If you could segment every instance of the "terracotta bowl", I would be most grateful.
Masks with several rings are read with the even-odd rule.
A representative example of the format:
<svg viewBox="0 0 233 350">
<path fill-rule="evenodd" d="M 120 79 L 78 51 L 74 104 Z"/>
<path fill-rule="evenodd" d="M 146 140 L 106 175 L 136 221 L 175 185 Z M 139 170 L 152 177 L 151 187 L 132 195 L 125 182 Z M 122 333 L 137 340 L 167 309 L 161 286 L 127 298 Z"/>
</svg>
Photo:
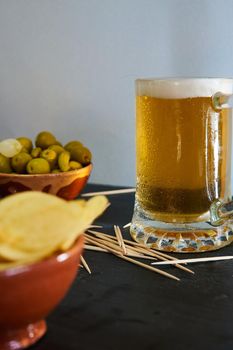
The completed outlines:
<svg viewBox="0 0 233 350">
<path fill-rule="evenodd" d="M 58 196 L 67 200 L 71 200 L 77 197 L 78 195 L 84 187 L 90 175 L 92 168 L 92 164 L 78 170 L 66 172 L 55 174 L 39 174 L 35 175 L 21 174 L 6 174 L 0 173 L 0 198 L 19 192 L 31 190 L 40 191 L 53 194 Z"/>
<path fill-rule="evenodd" d="M 46 324 L 44 319 L 58 304 L 66 294 L 77 273 L 81 254 L 83 249 L 84 239 L 82 234 L 71 249 L 64 253 L 49 258 L 40 262 L 25 266 L 9 269 L 4 271 L 0 271 L 0 350 L 13 350 L 24 348 L 34 343 L 43 336 L 46 331 Z"/>
</svg>

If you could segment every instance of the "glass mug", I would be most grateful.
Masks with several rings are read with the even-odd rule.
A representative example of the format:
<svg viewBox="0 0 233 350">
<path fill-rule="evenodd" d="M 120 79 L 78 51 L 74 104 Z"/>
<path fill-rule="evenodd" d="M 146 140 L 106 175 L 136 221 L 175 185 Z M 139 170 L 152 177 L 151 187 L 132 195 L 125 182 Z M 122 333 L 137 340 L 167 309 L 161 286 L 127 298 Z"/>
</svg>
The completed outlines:
<svg viewBox="0 0 233 350">
<path fill-rule="evenodd" d="M 232 112 L 231 101 L 233 94 L 233 79 L 204 78 L 196 79 L 140 79 L 136 81 L 136 164 L 137 182 L 134 212 L 130 229 L 131 235 L 136 241 L 160 250 L 179 252 L 198 252 L 218 249 L 233 241 L 233 207 L 231 187 L 231 158 Z"/>
</svg>

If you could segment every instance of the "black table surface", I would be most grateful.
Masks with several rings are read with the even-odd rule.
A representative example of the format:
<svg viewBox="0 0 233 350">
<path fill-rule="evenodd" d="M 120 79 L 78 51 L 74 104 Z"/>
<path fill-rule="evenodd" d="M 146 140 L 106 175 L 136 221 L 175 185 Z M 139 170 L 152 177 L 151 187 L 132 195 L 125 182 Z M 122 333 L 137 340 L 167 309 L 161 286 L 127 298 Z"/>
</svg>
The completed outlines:
<svg viewBox="0 0 233 350">
<path fill-rule="evenodd" d="M 182 279 L 178 282 L 167 278 L 122 260 L 110 254 L 86 251 L 84 256 L 93 272 L 90 276 L 84 268 L 80 270 L 70 290 L 63 301 L 47 319 L 48 330 L 46 334 L 32 349 L 37 350 L 118 349 L 146 350 L 181 349 L 205 349 L 218 350 L 233 349 L 233 261 L 192 264 L 195 276 L 170 266 L 164 269 Z M 133 210 L 134 194 L 109 195 L 111 205 L 96 223 L 104 226 L 105 232 L 113 233 L 113 224 L 123 225 L 130 222 Z M 233 244 L 214 253 L 210 253 L 200 256 L 221 255 L 233 255 Z M 84 191 L 97 191 L 116 188 L 108 186 L 89 184 Z M 124 229 L 124 236 L 128 237 L 128 229 Z M 176 258 L 185 256 L 176 254 Z M 195 257 L 189 254 L 184 257 Z"/>
</svg>

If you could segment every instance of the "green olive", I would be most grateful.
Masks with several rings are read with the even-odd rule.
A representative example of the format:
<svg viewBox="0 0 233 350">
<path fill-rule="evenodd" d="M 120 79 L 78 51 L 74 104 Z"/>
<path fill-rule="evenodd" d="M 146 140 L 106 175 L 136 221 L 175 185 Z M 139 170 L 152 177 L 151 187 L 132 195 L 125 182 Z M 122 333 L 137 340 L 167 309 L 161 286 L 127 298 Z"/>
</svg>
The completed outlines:
<svg viewBox="0 0 233 350">
<path fill-rule="evenodd" d="M 56 166 L 57 160 L 58 157 L 56 152 L 54 150 L 50 149 L 46 149 L 41 152 L 40 157 L 48 161 L 49 165 L 50 165 L 50 169 L 52 169 Z"/>
<path fill-rule="evenodd" d="M 79 141 L 71 141 L 67 143 L 64 147 L 67 151 L 71 152 L 71 150 L 75 147 L 83 147 L 83 144 Z"/>
<path fill-rule="evenodd" d="M 33 158 L 39 158 L 42 150 L 40 147 L 38 147 L 34 148 L 31 152 L 32 159 Z"/>
<path fill-rule="evenodd" d="M 70 170 L 76 170 L 82 168 L 82 164 L 76 161 L 71 161 L 69 162 Z"/>
<path fill-rule="evenodd" d="M 24 147 L 23 146 L 20 152 L 21 153 L 28 153 L 29 154 L 31 152 L 27 151 L 29 150 Z"/>
<path fill-rule="evenodd" d="M 60 141 L 56 140 L 55 145 L 57 145 L 63 147 L 62 143 Z"/>
<path fill-rule="evenodd" d="M 82 164 L 82 165 L 86 165 L 90 163 L 92 158 L 92 155 L 89 149 L 85 147 L 73 147 L 71 151 L 70 152 L 71 156 L 71 160 L 77 161 L 78 162 Z"/>
<path fill-rule="evenodd" d="M 64 172 L 68 171 L 70 168 L 69 162 L 70 160 L 70 153 L 67 151 L 65 151 L 61 153 L 60 154 L 58 158 L 58 164 L 61 171 Z"/>
<path fill-rule="evenodd" d="M 47 131 L 43 131 L 38 134 L 35 141 L 36 147 L 40 147 L 42 149 L 46 149 L 50 146 L 55 144 L 56 143 L 56 139 L 54 135 L 51 133 Z"/>
<path fill-rule="evenodd" d="M 19 174 L 26 173 L 26 168 L 28 163 L 32 158 L 29 153 L 23 152 L 21 152 L 19 153 L 13 157 L 11 161 L 11 165 L 13 169 L 16 173 L 21 173 Z"/>
<path fill-rule="evenodd" d="M 12 171 L 10 161 L 10 159 L 1 154 L 0 155 L 0 173 L 11 173 Z"/>
<path fill-rule="evenodd" d="M 16 139 L 20 142 L 24 149 L 26 149 L 29 154 L 32 150 L 33 146 L 32 142 L 29 138 L 25 137 L 19 137 Z M 22 153 L 22 150 L 21 151 Z"/>
<path fill-rule="evenodd" d="M 56 152 L 57 156 L 58 155 L 64 151 L 65 151 L 65 149 L 59 145 L 52 145 L 47 148 L 50 149 Z"/>
<path fill-rule="evenodd" d="M 27 172 L 30 174 L 43 174 L 50 173 L 50 166 L 47 160 L 46 160 L 42 158 L 33 158 L 27 165 Z"/>
<path fill-rule="evenodd" d="M 52 172 L 52 173 L 56 174 L 61 173 L 61 170 L 56 168 L 57 169 L 53 169 Z"/>
</svg>

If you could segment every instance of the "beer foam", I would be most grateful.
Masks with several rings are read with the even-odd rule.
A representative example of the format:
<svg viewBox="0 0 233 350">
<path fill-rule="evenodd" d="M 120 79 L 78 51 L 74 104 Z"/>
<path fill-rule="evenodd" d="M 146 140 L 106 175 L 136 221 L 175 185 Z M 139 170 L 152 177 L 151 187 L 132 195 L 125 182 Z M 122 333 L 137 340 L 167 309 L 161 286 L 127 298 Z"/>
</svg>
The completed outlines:
<svg viewBox="0 0 233 350">
<path fill-rule="evenodd" d="M 147 96 L 160 98 L 175 99 L 180 99 L 198 97 L 210 97 L 219 92 L 224 94 L 229 95 L 233 93 L 233 79 L 209 78 L 197 78 L 191 79 L 187 78 L 181 79 L 177 79 L 140 79 L 136 80 L 136 94 L 139 96 Z"/>
</svg>

